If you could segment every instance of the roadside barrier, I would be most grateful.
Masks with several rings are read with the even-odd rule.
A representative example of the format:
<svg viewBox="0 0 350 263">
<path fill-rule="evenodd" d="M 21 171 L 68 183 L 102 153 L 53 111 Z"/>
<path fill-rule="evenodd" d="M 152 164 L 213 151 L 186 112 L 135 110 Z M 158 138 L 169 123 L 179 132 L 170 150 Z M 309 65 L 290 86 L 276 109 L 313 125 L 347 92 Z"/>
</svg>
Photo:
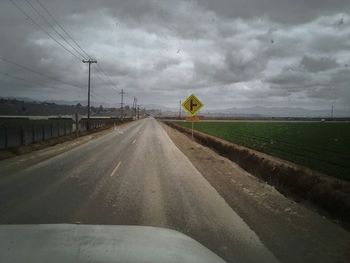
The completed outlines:
<svg viewBox="0 0 350 263">
<path fill-rule="evenodd" d="M 5 118 L 0 118 L 0 150 L 4 150 L 47 140 L 64 136 L 75 134 L 79 135 L 80 132 L 85 132 L 88 128 L 88 122 L 87 118 L 83 118 L 77 123 L 71 118 L 53 118 L 41 119 L 15 118 L 7 117 Z M 89 125 L 90 130 L 94 130 L 119 124 L 120 123 L 129 121 L 129 118 L 125 118 L 123 121 L 118 118 L 90 118 Z"/>
</svg>

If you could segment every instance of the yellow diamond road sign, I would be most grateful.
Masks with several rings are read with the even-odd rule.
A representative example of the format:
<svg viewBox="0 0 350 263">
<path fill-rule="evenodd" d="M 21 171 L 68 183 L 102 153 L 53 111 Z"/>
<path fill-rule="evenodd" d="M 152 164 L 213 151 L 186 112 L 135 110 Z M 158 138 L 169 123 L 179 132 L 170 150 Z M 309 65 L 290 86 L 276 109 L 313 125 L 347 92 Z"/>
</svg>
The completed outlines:
<svg viewBox="0 0 350 263">
<path fill-rule="evenodd" d="M 193 94 L 192 95 L 188 97 L 185 101 L 186 102 L 183 102 L 182 106 L 189 114 L 194 115 L 200 110 L 203 106 L 202 102 Z"/>
</svg>

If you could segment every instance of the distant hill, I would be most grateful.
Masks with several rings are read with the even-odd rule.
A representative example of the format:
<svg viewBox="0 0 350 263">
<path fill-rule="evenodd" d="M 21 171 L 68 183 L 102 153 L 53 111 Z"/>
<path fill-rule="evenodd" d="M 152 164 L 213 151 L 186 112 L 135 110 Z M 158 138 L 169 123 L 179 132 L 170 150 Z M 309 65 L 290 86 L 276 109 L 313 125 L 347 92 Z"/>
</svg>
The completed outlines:
<svg viewBox="0 0 350 263">
<path fill-rule="evenodd" d="M 87 115 L 87 111 L 86 102 L 78 101 L 53 100 L 49 101 L 36 101 L 26 98 L 0 98 L 0 115 L 50 116 L 51 115 L 72 115 L 77 112 L 82 115 Z M 314 117 L 327 118 L 331 116 L 331 109 L 317 110 L 312 110 L 301 108 L 279 107 L 267 107 L 255 106 L 257 107 L 237 108 L 231 108 L 220 110 L 209 110 L 211 111 L 202 110 L 200 114 L 205 116 L 216 117 L 299 117 L 309 118 Z M 179 113 L 178 109 L 154 104 L 144 105 L 147 108 L 146 113 L 155 116 L 162 116 L 177 117 Z M 120 108 L 118 107 L 109 106 L 101 106 L 97 103 L 93 103 L 91 109 L 91 116 L 120 116 Z M 350 117 L 350 109 L 339 109 L 335 108 L 333 116 L 342 118 L 346 117 Z M 132 116 L 133 112 L 130 106 L 126 104 L 124 111 L 128 116 Z M 182 111 L 183 116 L 186 114 Z"/>
<path fill-rule="evenodd" d="M 78 102 L 78 103 L 74 105 L 68 104 L 59 104 L 52 102 L 44 102 L 29 100 L 25 100 L 4 98 L 0 98 L 0 115 L 19 116 L 47 116 L 68 115 L 72 115 L 76 113 L 83 115 L 87 115 L 87 107 Z M 120 116 L 120 108 L 105 108 L 101 106 L 91 106 L 91 116 Z M 133 112 L 127 104 L 124 109 L 124 113 L 128 116 L 132 116 Z"/>
</svg>

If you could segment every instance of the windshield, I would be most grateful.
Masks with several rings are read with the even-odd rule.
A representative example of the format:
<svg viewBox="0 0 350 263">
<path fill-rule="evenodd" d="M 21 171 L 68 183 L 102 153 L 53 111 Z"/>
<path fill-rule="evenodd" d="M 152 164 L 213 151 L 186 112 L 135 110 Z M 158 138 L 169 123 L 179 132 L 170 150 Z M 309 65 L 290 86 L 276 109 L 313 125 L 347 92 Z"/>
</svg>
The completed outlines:
<svg viewBox="0 0 350 263">
<path fill-rule="evenodd" d="M 175 230 L 192 238 L 227 262 L 344 262 L 350 258 L 350 201 L 350 1 L 228 0 L 131 1 L 87 0 L 70 1 L 36 0 L 2 0 L 0 7 L 0 225 L 63 224 L 149 226 Z"/>
</svg>

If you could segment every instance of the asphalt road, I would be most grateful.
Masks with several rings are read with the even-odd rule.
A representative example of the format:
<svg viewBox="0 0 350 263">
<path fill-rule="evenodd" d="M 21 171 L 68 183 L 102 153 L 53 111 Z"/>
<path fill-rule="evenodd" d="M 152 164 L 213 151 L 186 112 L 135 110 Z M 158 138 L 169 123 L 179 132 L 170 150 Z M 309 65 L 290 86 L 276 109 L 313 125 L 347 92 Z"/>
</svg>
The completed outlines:
<svg viewBox="0 0 350 263">
<path fill-rule="evenodd" d="M 43 160 L 44 153 L 34 158 L 29 155 L 0 162 L 0 224 L 73 223 L 96 224 L 143 225 L 171 228 L 189 235 L 227 260 L 234 262 L 276 262 L 275 257 L 262 243 L 258 237 L 227 204 L 224 200 L 196 169 L 180 150 L 175 146 L 162 127 L 156 120 L 149 118 L 128 124 L 109 133 L 56 156 Z"/>
<path fill-rule="evenodd" d="M 127 124 L 88 142 L 66 150 L 59 146 L 33 154 L 21 156 L 0 162 L 0 224 L 75 223 L 87 224 L 140 225 L 164 227 L 174 229 L 189 235 L 229 262 L 277 262 L 276 257 L 263 243 L 256 234 L 226 202 L 193 165 L 185 155 L 177 148 L 159 123 L 151 117 Z M 291 248 L 289 253 L 298 253 Z"/>
</svg>

